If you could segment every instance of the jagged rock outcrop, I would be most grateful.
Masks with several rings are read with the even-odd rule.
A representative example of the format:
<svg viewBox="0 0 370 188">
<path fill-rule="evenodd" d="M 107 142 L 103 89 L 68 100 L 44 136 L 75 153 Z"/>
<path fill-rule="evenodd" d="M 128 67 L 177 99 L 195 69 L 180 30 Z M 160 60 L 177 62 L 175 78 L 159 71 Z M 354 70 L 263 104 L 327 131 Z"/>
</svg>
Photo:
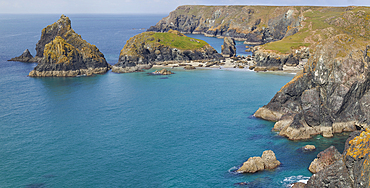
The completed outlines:
<svg viewBox="0 0 370 188">
<path fill-rule="evenodd" d="M 225 37 L 224 40 L 224 42 L 222 46 L 221 47 L 221 54 L 225 57 L 235 57 L 236 55 L 236 48 L 235 46 L 236 44 L 234 39 L 230 37 Z"/>
<path fill-rule="evenodd" d="M 71 27 L 71 22 L 69 18 L 63 15 L 62 15 L 60 19 L 53 24 L 48 26 L 42 30 L 42 34 L 40 39 L 36 45 L 36 54 L 35 59 L 40 63 L 28 75 L 33 77 L 56 76 L 71 76 L 84 75 L 99 74 L 107 72 L 110 68 L 110 66 L 106 61 L 103 55 L 96 46 L 90 44 L 81 38 Z"/>
<path fill-rule="evenodd" d="M 301 61 L 309 58 L 309 47 L 301 47 L 298 49 L 292 50 L 291 53 L 283 54 L 285 53 L 278 53 L 270 50 L 266 50 L 259 46 L 255 46 L 253 50 L 255 66 L 255 68 L 264 68 L 267 70 L 284 70 L 285 66 L 292 67 L 298 67 Z M 302 66 L 299 68 L 303 68 L 303 64 Z"/>
<path fill-rule="evenodd" d="M 356 127 L 366 127 L 370 120 L 370 107 L 367 105 L 370 100 L 370 94 L 369 90 L 370 76 L 368 68 L 369 60 L 369 46 L 366 48 L 366 42 L 359 40 L 355 41 L 353 37 L 345 34 L 340 34 L 323 41 L 316 45 L 310 58 L 303 71 L 298 74 L 277 93 L 268 104 L 258 110 L 254 116 L 273 121 L 277 121 L 279 134 L 294 140 L 310 138 L 312 135 L 321 134 L 325 137 L 330 137 L 339 132 L 356 130 Z"/>
<path fill-rule="evenodd" d="M 169 32 L 165 33 L 145 32 L 137 35 L 129 39 L 121 51 L 118 63 L 113 66 L 112 71 L 120 73 L 141 71 L 144 68 L 150 68 L 154 64 L 166 61 L 184 61 L 208 59 L 211 60 L 217 60 L 223 56 L 216 51 L 216 50 L 204 41 L 187 37 L 179 32 L 178 31 L 170 30 Z"/>
<path fill-rule="evenodd" d="M 12 61 L 27 62 L 33 62 L 33 57 L 27 48 L 22 54 L 22 55 L 19 56 L 11 59 L 7 61 Z"/>
<path fill-rule="evenodd" d="M 327 167 L 315 174 L 310 178 L 305 186 L 306 188 L 317 187 L 340 187 L 357 188 L 361 188 L 370 187 L 370 130 L 359 132 L 360 131 L 353 132 L 347 140 L 345 145 L 345 149 L 341 157 L 335 162 L 331 165 Z"/>
<path fill-rule="evenodd" d="M 104 64 L 107 62 L 100 62 L 96 61 L 91 63 L 91 58 L 95 58 L 87 55 L 91 53 L 87 53 L 82 52 L 76 48 L 69 44 L 62 38 L 60 36 L 56 36 L 55 39 L 46 45 L 45 44 L 44 56 L 40 63 L 29 74 L 29 76 L 34 77 L 72 77 L 80 75 L 85 75 L 89 76 L 93 74 L 101 74 L 107 72 L 110 68 Z"/>
<path fill-rule="evenodd" d="M 333 146 L 331 146 L 318 154 L 316 158 L 311 163 L 308 169 L 312 173 L 316 173 L 337 161 L 341 156 L 341 155 L 337 149 Z"/>
<path fill-rule="evenodd" d="M 267 169 L 269 170 L 274 169 L 280 165 L 281 164 L 276 158 L 275 153 L 271 150 L 267 150 L 263 152 L 262 157 L 251 157 L 245 162 L 243 164 L 237 171 L 237 172 L 242 173 L 253 173 Z"/>
<path fill-rule="evenodd" d="M 300 17 L 301 11 L 301 7 L 284 7 L 262 6 L 210 6 L 186 5 L 184 6 L 180 6 L 174 11 L 160 21 L 154 26 L 150 27 L 147 31 L 165 32 L 171 30 L 169 29 L 177 30 L 184 33 L 203 34 L 207 36 L 228 37 L 232 37 L 238 40 L 244 40 L 250 43 L 260 44 L 282 39 L 283 37 L 292 35 L 297 32 L 300 25 L 300 21 L 304 18 Z"/>
</svg>

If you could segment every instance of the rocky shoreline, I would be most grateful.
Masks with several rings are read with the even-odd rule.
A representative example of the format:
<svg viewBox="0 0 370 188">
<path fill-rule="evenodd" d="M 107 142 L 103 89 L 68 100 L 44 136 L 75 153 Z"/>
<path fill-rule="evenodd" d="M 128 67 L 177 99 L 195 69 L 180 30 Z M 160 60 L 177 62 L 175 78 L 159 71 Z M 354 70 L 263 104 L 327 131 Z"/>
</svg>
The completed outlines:
<svg viewBox="0 0 370 188">
<path fill-rule="evenodd" d="M 87 76 L 91 76 L 95 74 L 102 74 L 106 73 L 109 69 L 106 67 L 101 67 L 99 68 L 80 69 L 76 70 L 58 71 L 42 71 L 32 70 L 29 74 L 28 76 L 31 77 L 70 77 Z"/>
<path fill-rule="evenodd" d="M 298 10 L 290 7 L 283 7 L 280 14 L 270 19 L 268 27 L 258 28 L 260 20 L 251 17 L 247 23 L 255 22 L 255 28 L 244 32 L 239 32 L 237 28 L 220 24 L 204 26 L 203 21 L 211 23 L 216 20 L 206 20 L 202 17 L 190 17 L 178 15 L 178 11 L 190 11 L 191 6 L 182 6 L 148 30 L 157 32 L 146 32 L 133 37 L 129 40 L 121 51 L 117 64 L 113 66 L 109 65 L 97 47 L 88 43 L 72 30 L 69 18 L 62 15 L 58 21 L 42 30 L 42 35 L 36 46 L 37 55 L 33 57 L 27 49 L 19 56 L 9 61 L 34 62 L 40 63 L 29 73 L 29 77 L 65 77 L 88 76 L 105 73 L 110 70 L 117 73 L 138 72 L 155 67 L 182 67 L 186 69 L 205 68 L 229 68 L 253 70 L 257 72 L 268 71 L 297 72 L 296 76 L 278 91 L 268 104 L 260 108 L 254 113 L 255 117 L 276 122 L 272 131 L 278 131 L 280 136 L 284 136 L 291 140 L 300 140 L 307 139 L 320 134 L 324 137 L 333 137 L 335 133 L 346 131 L 354 132 L 346 144 L 346 150 L 341 156 L 335 151 L 335 159 L 330 158 L 332 163 L 323 165 L 318 162 L 320 158 L 325 158 L 325 154 L 318 155 L 318 159 L 309 167 L 311 172 L 315 173 L 305 186 L 311 187 L 324 186 L 337 186 L 360 187 L 364 185 L 369 185 L 369 144 L 363 145 L 368 142 L 370 123 L 370 73 L 368 67 L 370 63 L 370 46 L 364 34 L 351 35 L 337 31 L 309 47 L 303 46 L 293 48 L 287 53 L 270 50 L 265 46 L 258 46 L 253 48 L 253 56 L 247 57 L 236 57 L 235 40 L 242 39 L 249 43 L 257 43 L 262 44 L 283 39 L 293 35 L 298 32 L 298 26 L 303 23 Z M 200 33 L 210 36 L 224 37 L 224 43 L 221 54 L 203 41 L 186 37 L 181 33 Z M 263 158 L 253 158 L 244 163 L 254 168 L 243 167 L 239 172 L 254 172 L 265 169 L 269 165 L 264 163 Z M 212 10 L 212 16 L 217 17 L 230 10 Z M 255 14 L 254 9 L 247 9 L 250 15 Z M 273 154 L 274 163 L 280 163 Z M 330 177 L 330 173 L 340 177 L 336 178 Z M 167 22 L 171 19 L 175 24 Z M 357 170 L 361 172 L 361 179 Z"/>
</svg>

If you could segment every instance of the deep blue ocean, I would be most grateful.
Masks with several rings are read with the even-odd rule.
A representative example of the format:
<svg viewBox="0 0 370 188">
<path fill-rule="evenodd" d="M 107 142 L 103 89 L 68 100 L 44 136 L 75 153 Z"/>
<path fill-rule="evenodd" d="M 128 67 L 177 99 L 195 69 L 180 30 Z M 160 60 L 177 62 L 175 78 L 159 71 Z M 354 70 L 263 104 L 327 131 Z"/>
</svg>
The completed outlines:
<svg viewBox="0 0 370 188">
<path fill-rule="evenodd" d="M 230 187 L 238 187 L 235 183 L 244 182 L 248 183 L 247 187 L 286 187 L 291 183 L 301 180 L 306 180 L 311 174 L 307 168 L 318 152 L 334 144 L 341 152 L 347 134 L 337 135 L 333 138 L 325 138 L 318 136 L 312 139 L 298 142 L 290 141 L 271 131 L 273 123 L 254 118 L 253 113 L 260 107 L 268 103 L 277 91 L 295 75 L 289 74 L 258 73 L 246 70 L 199 69 L 188 71 L 180 69 L 172 69 L 175 74 L 167 76 L 153 76 L 146 73 L 154 70 L 137 73 L 117 74 L 110 72 L 92 77 L 64 78 L 31 78 L 26 76 L 35 67 L 36 63 L 7 62 L 6 60 L 19 55 L 27 48 L 35 55 L 35 45 L 39 39 L 43 28 L 59 19 L 60 15 L 0 15 L 0 187 L 52 188 L 57 187 Z M 116 63 L 121 49 L 129 38 L 156 24 L 164 15 L 68 15 L 72 22 L 72 28 L 86 40 L 99 48 L 111 65 Z M 251 156 L 261 156 L 263 151 L 269 149 L 273 150 L 282 165 L 275 170 L 259 172 L 255 174 L 237 174 L 233 172 Z M 193 36 L 207 41 L 219 51 L 223 39 L 209 38 L 200 35 Z M 303 153 L 298 149 L 307 144 L 314 144 L 319 149 L 310 153 Z M 243 44 L 238 41 L 238 55 L 246 55 Z"/>
</svg>

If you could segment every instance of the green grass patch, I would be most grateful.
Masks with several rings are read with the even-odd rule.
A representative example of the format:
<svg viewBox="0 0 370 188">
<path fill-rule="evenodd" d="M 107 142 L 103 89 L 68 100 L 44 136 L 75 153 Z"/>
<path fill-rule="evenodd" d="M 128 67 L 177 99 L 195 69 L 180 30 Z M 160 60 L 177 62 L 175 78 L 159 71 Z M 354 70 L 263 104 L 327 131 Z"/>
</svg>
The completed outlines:
<svg viewBox="0 0 370 188">
<path fill-rule="evenodd" d="M 184 35 L 185 36 L 180 36 L 176 34 L 172 33 L 155 33 L 151 36 L 154 37 L 154 41 L 152 42 L 157 42 L 159 38 L 159 44 L 166 46 L 168 46 L 172 48 L 176 48 L 182 50 L 191 50 L 200 49 L 204 47 L 204 46 L 208 44 L 205 41 L 188 37 Z"/>
<path fill-rule="evenodd" d="M 308 29 L 303 29 L 294 35 L 286 37 L 279 41 L 268 43 L 263 45 L 263 48 L 270 50 L 276 51 L 284 54 L 289 53 L 290 53 L 291 49 L 295 49 L 301 46 L 305 46 L 307 47 L 311 45 L 310 43 L 306 43 L 305 44 L 304 39 L 310 35 L 310 33 Z"/>
<path fill-rule="evenodd" d="M 276 51 L 281 53 L 286 54 L 291 52 L 291 49 L 295 49 L 301 47 L 301 46 L 305 46 L 307 47 L 311 45 L 310 43 L 299 42 L 295 42 L 287 43 L 289 42 L 276 41 L 278 42 L 273 42 L 263 45 L 264 49 Z"/>
</svg>

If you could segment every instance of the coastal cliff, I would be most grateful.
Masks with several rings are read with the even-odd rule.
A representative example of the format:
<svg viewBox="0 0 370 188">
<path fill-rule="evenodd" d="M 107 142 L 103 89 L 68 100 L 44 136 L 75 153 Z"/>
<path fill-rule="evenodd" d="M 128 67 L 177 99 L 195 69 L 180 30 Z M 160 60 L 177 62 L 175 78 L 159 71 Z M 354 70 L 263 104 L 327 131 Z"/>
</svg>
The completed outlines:
<svg viewBox="0 0 370 188">
<path fill-rule="evenodd" d="M 31 60 L 40 63 L 28 75 L 32 77 L 69 76 L 88 75 L 105 73 L 110 69 L 110 65 L 105 60 L 104 56 L 95 45 L 90 44 L 81 38 L 71 27 L 71 22 L 69 18 L 63 15 L 62 15 L 58 21 L 53 24 L 48 26 L 42 30 L 41 38 L 36 45 L 36 56 Z"/>
<path fill-rule="evenodd" d="M 260 44 L 277 40 L 280 40 L 286 36 L 292 35 L 298 31 L 298 28 L 302 19 L 300 16 L 302 11 L 300 7 L 287 7 L 265 6 L 212 6 L 190 5 L 186 5 L 184 6 L 179 6 L 176 10 L 171 12 L 168 16 L 159 21 L 156 25 L 149 28 L 148 31 L 165 32 L 172 29 L 177 30 L 183 33 L 203 34 L 207 36 L 218 37 L 231 37 L 237 40 L 243 40 L 253 44 Z"/>
<path fill-rule="evenodd" d="M 222 57 L 215 49 L 205 42 L 201 40 L 188 37 L 178 31 L 170 30 L 166 33 L 145 32 L 137 35 L 129 39 L 122 50 L 121 50 L 118 63 L 113 66 L 112 71 L 114 72 L 121 73 L 141 71 L 143 69 L 151 68 L 154 64 L 166 61 L 178 61 L 178 62 L 194 60 L 206 60 L 215 61 Z"/>
<path fill-rule="evenodd" d="M 264 119 L 277 122 L 273 129 L 281 132 L 279 134 L 287 137 L 293 140 L 305 139 L 309 138 L 313 135 L 321 134 L 325 137 L 331 137 L 335 133 L 339 133 L 343 131 L 353 131 L 357 129 L 366 128 L 370 122 L 370 109 L 368 104 L 370 100 L 370 94 L 369 90 L 370 76 L 368 68 L 370 51 L 369 42 L 370 37 L 369 28 L 370 8 L 357 7 L 348 10 L 343 13 L 340 7 L 337 12 L 318 12 L 320 20 L 324 18 L 320 28 L 317 21 L 311 20 L 312 27 L 317 27 L 316 34 L 308 37 L 308 38 L 318 41 L 310 46 L 310 57 L 303 70 L 299 73 L 288 83 L 280 89 L 267 105 L 256 111 L 255 116 Z M 284 40 L 275 43 L 283 44 Z M 358 29 L 362 27 L 367 28 L 366 30 Z"/>
<path fill-rule="evenodd" d="M 254 116 L 264 119 L 277 122 L 274 127 L 274 130 L 280 131 L 280 135 L 286 136 L 293 140 L 310 138 L 312 135 L 321 134 L 325 137 L 331 137 L 335 133 L 339 133 L 343 131 L 352 131 L 358 128 L 366 128 L 370 122 L 370 109 L 368 105 L 370 93 L 369 90 L 370 76 L 368 68 L 369 60 L 369 47 L 364 42 L 353 40 L 353 37 L 343 34 L 329 39 L 317 45 L 303 71 L 298 74 L 288 83 L 280 89 L 267 105 L 257 110 Z"/>
</svg>

